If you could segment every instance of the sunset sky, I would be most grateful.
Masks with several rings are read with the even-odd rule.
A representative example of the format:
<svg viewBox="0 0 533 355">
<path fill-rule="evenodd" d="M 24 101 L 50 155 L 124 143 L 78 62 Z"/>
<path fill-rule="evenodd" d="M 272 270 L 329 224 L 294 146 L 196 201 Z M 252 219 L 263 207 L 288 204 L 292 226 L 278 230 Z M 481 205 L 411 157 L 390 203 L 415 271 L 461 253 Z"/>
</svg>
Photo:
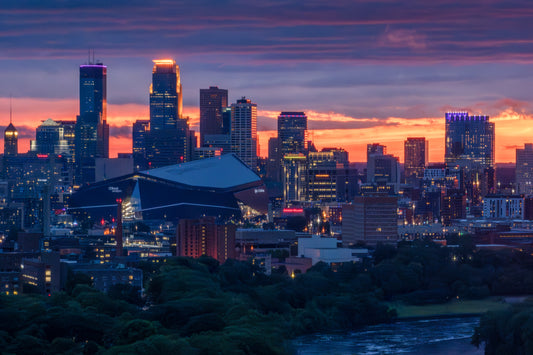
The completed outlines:
<svg viewBox="0 0 533 355">
<path fill-rule="evenodd" d="M 403 159 L 403 141 L 408 137 L 424 136 L 429 139 L 430 161 L 443 161 L 444 113 L 449 110 L 467 110 L 472 113 L 489 115 L 496 126 L 496 161 L 501 162 L 515 161 L 515 148 L 533 140 L 533 7 L 529 1 L 446 1 L 340 0 L 332 2 L 322 0 L 294 1 L 169 1 L 120 0 L 64 1 L 1 0 L 0 9 L 0 126 L 9 123 L 9 96 L 13 95 L 13 119 L 21 138 L 19 151 L 27 151 L 36 126 L 46 119 L 75 119 L 78 112 L 79 65 L 87 62 L 88 49 L 94 49 L 97 58 L 108 66 L 108 120 L 111 125 L 111 155 L 131 151 L 131 124 L 137 119 L 147 119 L 152 58 L 174 57 L 180 67 L 184 93 L 184 107 L 194 130 L 198 125 L 199 89 L 215 85 L 229 90 L 230 103 L 245 95 L 258 105 L 261 154 L 266 155 L 268 138 L 276 135 L 276 118 L 280 111 L 305 111 L 309 118 L 309 135 L 317 147 L 342 147 L 350 151 L 350 161 L 365 161 L 365 144 L 377 142 L 386 145 L 389 152 Z"/>
</svg>

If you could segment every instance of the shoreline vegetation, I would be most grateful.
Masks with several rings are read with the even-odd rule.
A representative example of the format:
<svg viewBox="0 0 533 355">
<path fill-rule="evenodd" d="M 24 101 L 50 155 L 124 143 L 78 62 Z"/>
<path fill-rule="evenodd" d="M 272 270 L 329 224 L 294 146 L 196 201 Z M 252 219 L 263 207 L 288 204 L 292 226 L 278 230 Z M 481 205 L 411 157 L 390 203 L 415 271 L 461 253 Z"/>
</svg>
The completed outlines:
<svg viewBox="0 0 533 355">
<path fill-rule="evenodd" d="M 488 298 L 477 300 L 459 300 L 455 299 L 445 303 L 439 304 L 422 305 L 420 306 L 407 304 L 399 302 L 388 303 L 388 306 L 396 311 L 398 321 L 407 320 L 441 318 L 462 317 L 481 316 L 489 311 L 499 311 L 509 309 L 512 304 L 507 302 L 504 297 L 488 297 Z"/>
<path fill-rule="evenodd" d="M 0 346 L 5 354 L 199 354 L 263 354 L 267 355 L 292 353 L 290 340 L 301 335 L 323 332 L 352 331 L 368 325 L 393 322 L 411 317 L 430 317 L 473 314 L 489 310 L 489 319 L 484 315 L 474 337 L 474 344 L 486 343 L 489 355 L 493 346 L 498 349 L 499 339 L 493 335 L 500 321 L 509 321 L 511 325 L 524 324 L 531 313 L 531 322 L 533 326 L 533 311 L 525 311 L 527 303 L 509 306 L 502 301 L 504 296 L 533 294 L 533 258 L 530 253 L 517 250 L 479 251 L 465 237 L 458 248 L 446 248 L 428 241 L 401 242 L 398 246 L 377 245 L 372 259 L 334 266 L 318 263 L 305 273 L 292 278 L 283 269 L 266 276 L 254 263 L 229 260 L 222 265 L 208 256 L 195 259 L 175 257 L 160 263 L 145 261 L 140 264 L 145 280 L 145 298 L 139 297 L 138 291 L 127 285 L 113 287 L 107 295 L 91 288 L 91 279 L 83 274 L 70 275 L 66 290 L 47 297 L 38 295 L 0 296 Z M 520 322 L 513 320 L 515 308 L 520 314 Z"/>
</svg>

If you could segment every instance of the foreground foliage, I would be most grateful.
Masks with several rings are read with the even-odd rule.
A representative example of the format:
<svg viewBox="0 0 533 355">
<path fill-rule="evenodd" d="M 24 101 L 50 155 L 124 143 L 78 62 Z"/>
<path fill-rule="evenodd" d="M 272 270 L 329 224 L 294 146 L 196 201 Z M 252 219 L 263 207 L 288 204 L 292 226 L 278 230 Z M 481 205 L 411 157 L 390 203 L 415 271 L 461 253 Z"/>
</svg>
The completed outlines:
<svg viewBox="0 0 533 355">
<path fill-rule="evenodd" d="M 393 321 L 396 313 L 388 308 L 385 301 L 401 301 L 412 304 L 440 303 L 457 297 L 474 299 L 504 293 L 533 292 L 533 281 L 515 278 L 514 274 L 525 275 L 533 271 L 532 257 L 525 253 L 476 251 L 470 246 L 444 248 L 429 242 L 401 243 L 398 248 L 378 246 L 372 259 L 358 264 L 348 264 L 332 269 L 321 262 L 304 274 L 297 275 L 294 280 L 281 272 L 266 276 L 253 264 L 231 260 L 222 265 L 210 258 L 170 258 L 163 264 L 147 262 L 140 264 L 145 276 L 146 296 L 141 299 L 133 288 L 126 286 L 116 286 L 106 295 L 94 290 L 86 278 L 76 276 L 70 280 L 66 291 L 47 297 L 35 295 L 0 296 L 0 346 L 2 353 L 23 354 L 272 354 L 291 353 L 287 340 L 292 337 L 311 332 L 355 329 L 362 326 Z M 476 334 L 479 341 L 485 341 L 496 334 L 506 334 L 497 328 L 498 332 L 486 323 Z M 533 323 L 524 315 L 517 320 L 501 319 L 506 324 Z M 524 346 L 533 346 L 524 339 Z M 519 335 L 525 339 L 529 333 Z"/>
</svg>

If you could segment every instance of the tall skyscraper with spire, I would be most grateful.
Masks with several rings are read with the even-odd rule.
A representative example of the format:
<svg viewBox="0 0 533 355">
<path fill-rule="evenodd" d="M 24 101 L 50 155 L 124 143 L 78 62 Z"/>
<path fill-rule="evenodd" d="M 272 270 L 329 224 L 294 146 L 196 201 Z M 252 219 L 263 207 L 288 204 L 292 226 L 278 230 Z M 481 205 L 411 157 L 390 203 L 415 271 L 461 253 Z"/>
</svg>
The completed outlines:
<svg viewBox="0 0 533 355">
<path fill-rule="evenodd" d="M 77 116 L 75 134 L 75 151 L 76 173 L 76 180 L 78 184 L 94 182 L 95 158 L 100 157 L 105 158 L 109 158 L 109 127 L 107 123 L 106 111 L 107 105 L 107 86 L 106 82 L 107 76 L 107 67 L 101 63 L 97 62 L 80 66 L 80 85 L 79 92 L 80 114 Z"/>
<path fill-rule="evenodd" d="M 11 98 L 10 101 L 10 123 L 6 128 L 4 132 L 4 156 L 7 157 L 16 156 L 18 153 L 18 132 L 14 126 L 12 122 L 12 109 Z"/>
<path fill-rule="evenodd" d="M 150 87 L 150 132 L 145 136 L 146 148 L 146 152 L 149 168 L 153 168 L 185 162 L 189 160 L 189 128 L 187 120 L 182 117 L 182 88 L 179 67 L 173 59 L 162 59 L 158 60 L 153 60 L 154 64 L 152 74 L 152 83 Z"/>
</svg>

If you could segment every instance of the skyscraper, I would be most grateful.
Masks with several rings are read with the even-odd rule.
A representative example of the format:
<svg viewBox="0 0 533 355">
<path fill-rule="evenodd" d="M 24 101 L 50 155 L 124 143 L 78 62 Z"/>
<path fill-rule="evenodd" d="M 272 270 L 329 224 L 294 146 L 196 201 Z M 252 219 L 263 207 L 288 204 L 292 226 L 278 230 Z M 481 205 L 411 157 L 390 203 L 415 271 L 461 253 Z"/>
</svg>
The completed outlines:
<svg viewBox="0 0 533 355">
<path fill-rule="evenodd" d="M 200 89 L 200 146 L 204 146 L 204 139 L 205 135 L 215 135 L 228 134 L 230 133 L 229 128 L 224 125 L 223 114 L 223 109 L 228 106 L 228 90 L 220 89 L 216 86 L 212 86 L 207 89 Z"/>
<path fill-rule="evenodd" d="M 292 154 L 305 153 L 305 147 L 307 128 L 307 117 L 304 112 L 282 112 L 278 117 L 278 136 L 282 158 L 286 154 Z"/>
<path fill-rule="evenodd" d="M 160 130 L 168 128 L 175 128 L 177 122 L 182 116 L 182 88 L 179 67 L 173 59 L 164 59 L 160 60 L 153 60 L 152 83 L 150 87 L 150 126 L 151 130 Z"/>
<path fill-rule="evenodd" d="M 12 123 L 11 121 L 10 123 L 6 128 L 4 132 L 4 156 L 7 157 L 16 156 L 18 153 L 18 132 Z"/>
<path fill-rule="evenodd" d="M 526 143 L 523 149 L 517 148 L 516 151 L 516 181 L 517 193 L 522 194 L 533 194 L 533 143 Z"/>
<path fill-rule="evenodd" d="M 46 119 L 40 126 L 36 128 L 36 137 L 35 141 L 31 141 L 31 150 L 41 154 L 59 154 L 68 153 L 69 151 L 68 143 L 64 138 L 64 129 L 61 124 L 51 119 Z"/>
<path fill-rule="evenodd" d="M 189 128 L 187 119 L 182 118 L 182 88 L 179 68 L 173 59 L 163 59 L 161 60 L 154 60 L 154 65 L 152 75 L 152 83 L 150 87 L 150 133 L 145 135 L 146 152 L 149 168 L 155 168 L 185 162 L 189 160 L 189 151 L 188 147 L 189 139 Z"/>
<path fill-rule="evenodd" d="M 80 65 L 80 87 L 79 91 L 80 99 L 80 113 L 77 117 L 76 123 L 75 142 L 76 150 L 75 154 L 76 168 L 76 182 L 80 184 L 94 181 L 94 172 L 95 166 L 94 159 L 98 157 L 109 158 L 109 128 L 106 118 L 107 98 L 107 86 L 106 82 L 107 74 L 107 67 L 101 63 Z"/>
<path fill-rule="evenodd" d="M 231 105 L 231 112 L 232 116 L 231 127 L 231 139 L 232 151 L 244 162 L 252 169 L 255 171 L 257 166 L 257 104 L 251 102 L 251 100 L 244 97 Z"/>
<path fill-rule="evenodd" d="M 481 167 L 492 167 L 494 162 L 494 123 L 489 122 L 489 116 L 485 115 L 469 115 L 468 112 L 448 112 L 445 116 L 446 121 L 445 124 L 445 162 L 449 165 L 457 164 L 471 169 Z"/>
<path fill-rule="evenodd" d="M 495 130 L 494 123 L 489 122 L 489 116 L 485 115 L 469 115 L 468 112 L 448 112 L 445 116 L 445 163 L 449 166 L 458 166 L 464 170 L 464 179 L 467 196 L 467 204 L 471 207 L 481 205 L 483 195 L 494 190 L 494 156 Z M 469 213 L 473 213 L 471 209 Z"/>
<path fill-rule="evenodd" d="M 408 182 L 411 178 L 420 179 L 423 177 L 425 167 L 428 162 L 428 143 L 424 137 L 418 138 L 408 137 L 404 144 L 404 162 L 405 178 Z"/>
<path fill-rule="evenodd" d="M 149 120 L 136 120 L 133 125 L 132 130 L 132 152 L 134 164 L 134 171 L 144 170 L 148 169 L 146 157 L 146 135 L 149 134 Z"/>
</svg>

